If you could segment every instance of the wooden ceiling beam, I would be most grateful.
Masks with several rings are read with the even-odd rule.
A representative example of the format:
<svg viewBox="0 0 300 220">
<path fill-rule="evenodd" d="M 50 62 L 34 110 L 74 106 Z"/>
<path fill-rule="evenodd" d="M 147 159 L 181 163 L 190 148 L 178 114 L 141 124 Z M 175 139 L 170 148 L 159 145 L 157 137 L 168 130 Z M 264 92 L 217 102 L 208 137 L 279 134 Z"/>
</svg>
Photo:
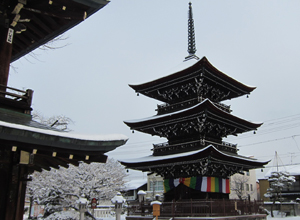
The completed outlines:
<svg viewBox="0 0 300 220">
<path fill-rule="evenodd" d="M 67 168 L 69 167 L 69 165 L 66 161 L 61 158 L 57 157 L 51 157 L 53 158 L 49 158 L 49 160 L 53 161 L 60 166 Z"/>
<path fill-rule="evenodd" d="M 18 36 L 14 36 L 14 40 L 13 41 L 14 45 L 13 49 L 18 49 L 14 47 L 19 47 L 21 49 L 25 47 L 25 44 L 22 42 L 20 40 Z"/>
<path fill-rule="evenodd" d="M 47 21 L 48 24 L 53 30 L 58 29 L 59 25 L 58 24 L 55 20 L 55 18 L 48 16 L 44 16 L 43 18 L 45 22 L 46 20 L 45 24 Z"/>
<path fill-rule="evenodd" d="M 43 38 L 47 35 L 43 33 L 38 29 L 40 28 L 38 28 L 34 25 L 32 21 L 30 23 L 29 21 L 26 25 L 27 27 L 27 29 L 28 27 L 27 31 L 30 31 L 28 29 L 29 29 L 32 30 L 32 32 L 33 32 L 39 36 L 41 38 Z"/>
<path fill-rule="evenodd" d="M 48 27 L 42 20 L 42 18 L 44 20 L 44 17 L 45 17 L 49 17 L 48 16 L 43 16 L 43 17 L 41 16 L 40 16 L 41 18 L 37 18 L 37 17 L 33 15 L 33 19 L 32 20 L 40 27 L 48 34 L 52 33 L 54 31 Z"/>
<path fill-rule="evenodd" d="M 22 32 L 19 36 L 18 34 L 17 38 L 21 38 L 26 37 L 28 39 L 30 39 L 30 42 L 33 43 L 38 41 L 39 39 L 38 37 L 29 30 L 24 32 Z"/>
<path fill-rule="evenodd" d="M 25 36 L 27 35 L 20 37 L 17 38 L 19 41 L 20 42 L 25 45 L 27 46 L 23 46 L 26 47 L 28 46 L 26 45 L 31 45 L 32 44 L 31 40 L 30 40 Z"/>
<path fill-rule="evenodd" d="M 51 164 L 49 164 L 49 162 L 47 160 L 46 161 L 44 157 L 40 157 L 39 155 L 34 155 L 33 163 L 35 167 L 36 166 L 37 166 L 43 169 L 50 171 L 51 169 Z"/>
</svg>

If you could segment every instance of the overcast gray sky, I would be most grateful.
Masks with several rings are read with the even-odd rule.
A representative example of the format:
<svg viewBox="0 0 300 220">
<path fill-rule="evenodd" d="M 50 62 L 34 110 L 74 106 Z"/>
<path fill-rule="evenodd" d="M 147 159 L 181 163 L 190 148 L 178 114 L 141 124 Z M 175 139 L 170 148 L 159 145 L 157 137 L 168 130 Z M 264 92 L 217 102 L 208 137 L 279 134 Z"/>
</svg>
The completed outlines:
<svg viewBox="0 0 300 220">
<path fill-rule="evenodd" d="M 69 45 L 60 49 L 46 51 L 38 50 L 34 52 L 35 56 L 27 56 L 13 63 L 15 70 L 10 70 L 9 86 L 34 90 L 33 109 L 47 116 L 64 114 L 76 121 L 72 128 L 75 132 L 93 134 L 121 133 L 129 137 L 128 143 L 109 155 L 118 159 L 133 156 L 133 152 L 142 155 L 151 154 L 152 143 L 164 142 L 164 140 L 137 132 L 133 134 L 122 121 L 147 117 L 156 114 L 155 109 L 159 102 L 135 93 L 128 85 L 146 82 L 163 76 L 182 62 L 187 53 L 187 23 L 188 1 L 159 0 L 112 0 L 108 5 L 64 35 L 69 38 L 56 46 Z M 300 33 L 300 0 L 246 0 L 242 1 L 238 0 L 192 0 L 194 17 L 197 53 L 199 57 L 206 56 L 211 63 L 221 71 L 245 84 L 258 87 L 248 98 L 243 97 L 225 102 L 231 106 L 234 115 L 250 121 L 266 123 L 255 134 L 251 133 L 236 137 L 229 137 L 228 141 L 239 144 L 241 155 L 252 155 L 261 160 L 273 159 L 276 150 L 286 163 L 299 162 L 300 156 L 300 111 L 299 107 Z"/>
</svg>

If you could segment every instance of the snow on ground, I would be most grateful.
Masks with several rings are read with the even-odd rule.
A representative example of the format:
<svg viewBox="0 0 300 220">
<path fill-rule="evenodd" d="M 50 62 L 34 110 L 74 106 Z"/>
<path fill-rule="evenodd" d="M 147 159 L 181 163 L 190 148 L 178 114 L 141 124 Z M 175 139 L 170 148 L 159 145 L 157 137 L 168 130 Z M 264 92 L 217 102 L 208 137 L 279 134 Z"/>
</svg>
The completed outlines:
<svg viewBox="0 0 300 220">
<path fill-rule="evenodd" d="M 273 218 L 269 215 L 267 216 L 267 220 L 293 220 L 300 219 L 300 216 L 287 217 L 283 217 L 277 216 Z M 115 217 L 110 217 L 108 218 L 99 218 L 99 220 L 101 219 L 102 220 L 115 220 Z M 126 216 L 125 215 L 121 215 L 121 220 L 126 220 Z"/>
<path fill-rule="evenodd" d="M 282 218 L 279 216 L 272 218 L 271 216 L 267 216 L 267 220 L 292 220 L 300 219 L 300 216 L 286 217 L 282 217 Z M 96 218 L 99 220 L 115 220 L 116 218 L 112 216 L 113 217 L 100 218 Z M 121 220 L 126 220 L 126 216 L 125 215 L 121 215 Z M 27 220 L 27 216 L 24 216 L 24 220 Z"/>
<path fill-rule="evenodd" d="M 284 219 L 285 220 L 293 220 L 300 219 L 300 216 L 288 217 L 281 217 L 283 218 L 279 217 L 276 217 L 272 218 L 271 216 L 267 216 L 267 220 L 280 220 Z"/>
<path fill-rule="evenodd" d="M 267 220 L 284 220 L 282 219 L 287 220 L 293 220 L 300 219 L 300 216 L 288 217 L 284 217 L 282 218 L 279 216 L 272 218 L 271 216 L 267 216 Z M 115 217 L 110 217 L 112 218 L 100 218 L 103 220 L 115 220 Z M 127 216 L 123 215 L 121 216 L 121 220 L 125 220 L 127 218 L 125 217 Z"/>
</svg>

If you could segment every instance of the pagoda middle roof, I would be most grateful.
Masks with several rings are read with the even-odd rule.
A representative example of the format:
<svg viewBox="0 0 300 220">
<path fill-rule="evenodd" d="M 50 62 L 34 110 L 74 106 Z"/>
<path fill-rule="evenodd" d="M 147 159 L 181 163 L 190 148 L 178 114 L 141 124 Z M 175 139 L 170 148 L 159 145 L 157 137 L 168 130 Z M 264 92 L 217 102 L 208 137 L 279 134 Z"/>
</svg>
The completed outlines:
<svg viewBox="0 0 300 220">
<path fill-rule="evenodd" d="M 230 77 L 224 73 L 220 71 L 211 64 L 205 56 L 197 62 L 189 65 L 188 64 L 189 61 L 183 62 L 184 66 L 183 69 L 178 70 L 168 75 L 155 80 L 140 84 L 134 85 L 130 84 L 129 86 L 137 92 L 149 97 L 154 98 L 161 101 L 166 102 L 166 98 L 165 100 L 164 97 L 158 95 L 154 91 L 158 90 L 162 88 L 169 87 L 175 84 L 179 84 L 186 79 L 192 77 L 196 77 L 198 73 L 198 75 L 202 74 L 211 75 L 206 77 L 210 78 L 210 79 L 226 86 L 232 91 L 228 98 L 231 99 L 242 95 L 249 94 L 257 87 L 248 86 Z M 202 68 L 204 68 L 209 72 L 203 73 Z"/>
<path fill-rule="evenodd" d="M 203 112 L 207 111 L 208 112 L 213 113 L 214 117 L 223 118 L 221 119 L 242 128 L 241 132 L 258 129 L 257 128 L 263 124 L 261 123 L 254 123 L 240 118 L 233 115 L 222 110 L 212 103 L 209 99 L 205 99 L 204 101 L 192 107 L 175 112 L 159 115 L 137 120 L 124 121 L 125 124 L 134 130 L 145 129 L 153 127 L 157 125 L 166 123 L 167 122 L 181 121 L 185 121 L 187 117 L 196 117 Z"/>
</svg>

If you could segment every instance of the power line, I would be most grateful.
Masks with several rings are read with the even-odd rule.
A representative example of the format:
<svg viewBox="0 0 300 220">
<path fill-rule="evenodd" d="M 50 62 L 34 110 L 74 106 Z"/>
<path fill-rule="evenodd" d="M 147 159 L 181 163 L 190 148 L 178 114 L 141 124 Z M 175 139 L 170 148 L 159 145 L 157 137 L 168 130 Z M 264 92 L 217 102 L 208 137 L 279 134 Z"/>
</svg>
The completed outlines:
<svg viewBox="0 0 300 220">
<path fill-rule="evenodd" d="M 295 114 L 297 115 L 288 116 L 280 118 L 269 120 L 265 121 L 261 127 L 256 132 L 255 136 L 252 133 L 244 134 L 243 135 L 233 139 L 237 140 L 248 138 L 251 138 L 263 135 L 275 132 L 278 132 L 286 130 L 295 128 L 300 126 L 300 121 L 299 123 L 300 118 L 300 114 Z"/>
<path fill-rule="evenodd" d="M 286 164 L 278 165 L 278 167 L 292 166 L 295 165 L 300 165 L 300 163 L 297 163 L 293 164 Z M 271 166 L 266 166 L 263 168 L 261 169 L 268 168 L 277 167 L 277 165 L 269 165 Z"/>
<path fill-rule="evenodd" d="M 286 137 L 274 139 L 265 141 L 258 142 L 244 145 L 239 146 L 239 148 L 247 146 L 249 146 L 265 143 L 272 142 L 286 139 L 293 138 L 297 136 L 300 136 L 300 134 L 296 134 L 298 135 L 294 135 Z"/>
</svg>

